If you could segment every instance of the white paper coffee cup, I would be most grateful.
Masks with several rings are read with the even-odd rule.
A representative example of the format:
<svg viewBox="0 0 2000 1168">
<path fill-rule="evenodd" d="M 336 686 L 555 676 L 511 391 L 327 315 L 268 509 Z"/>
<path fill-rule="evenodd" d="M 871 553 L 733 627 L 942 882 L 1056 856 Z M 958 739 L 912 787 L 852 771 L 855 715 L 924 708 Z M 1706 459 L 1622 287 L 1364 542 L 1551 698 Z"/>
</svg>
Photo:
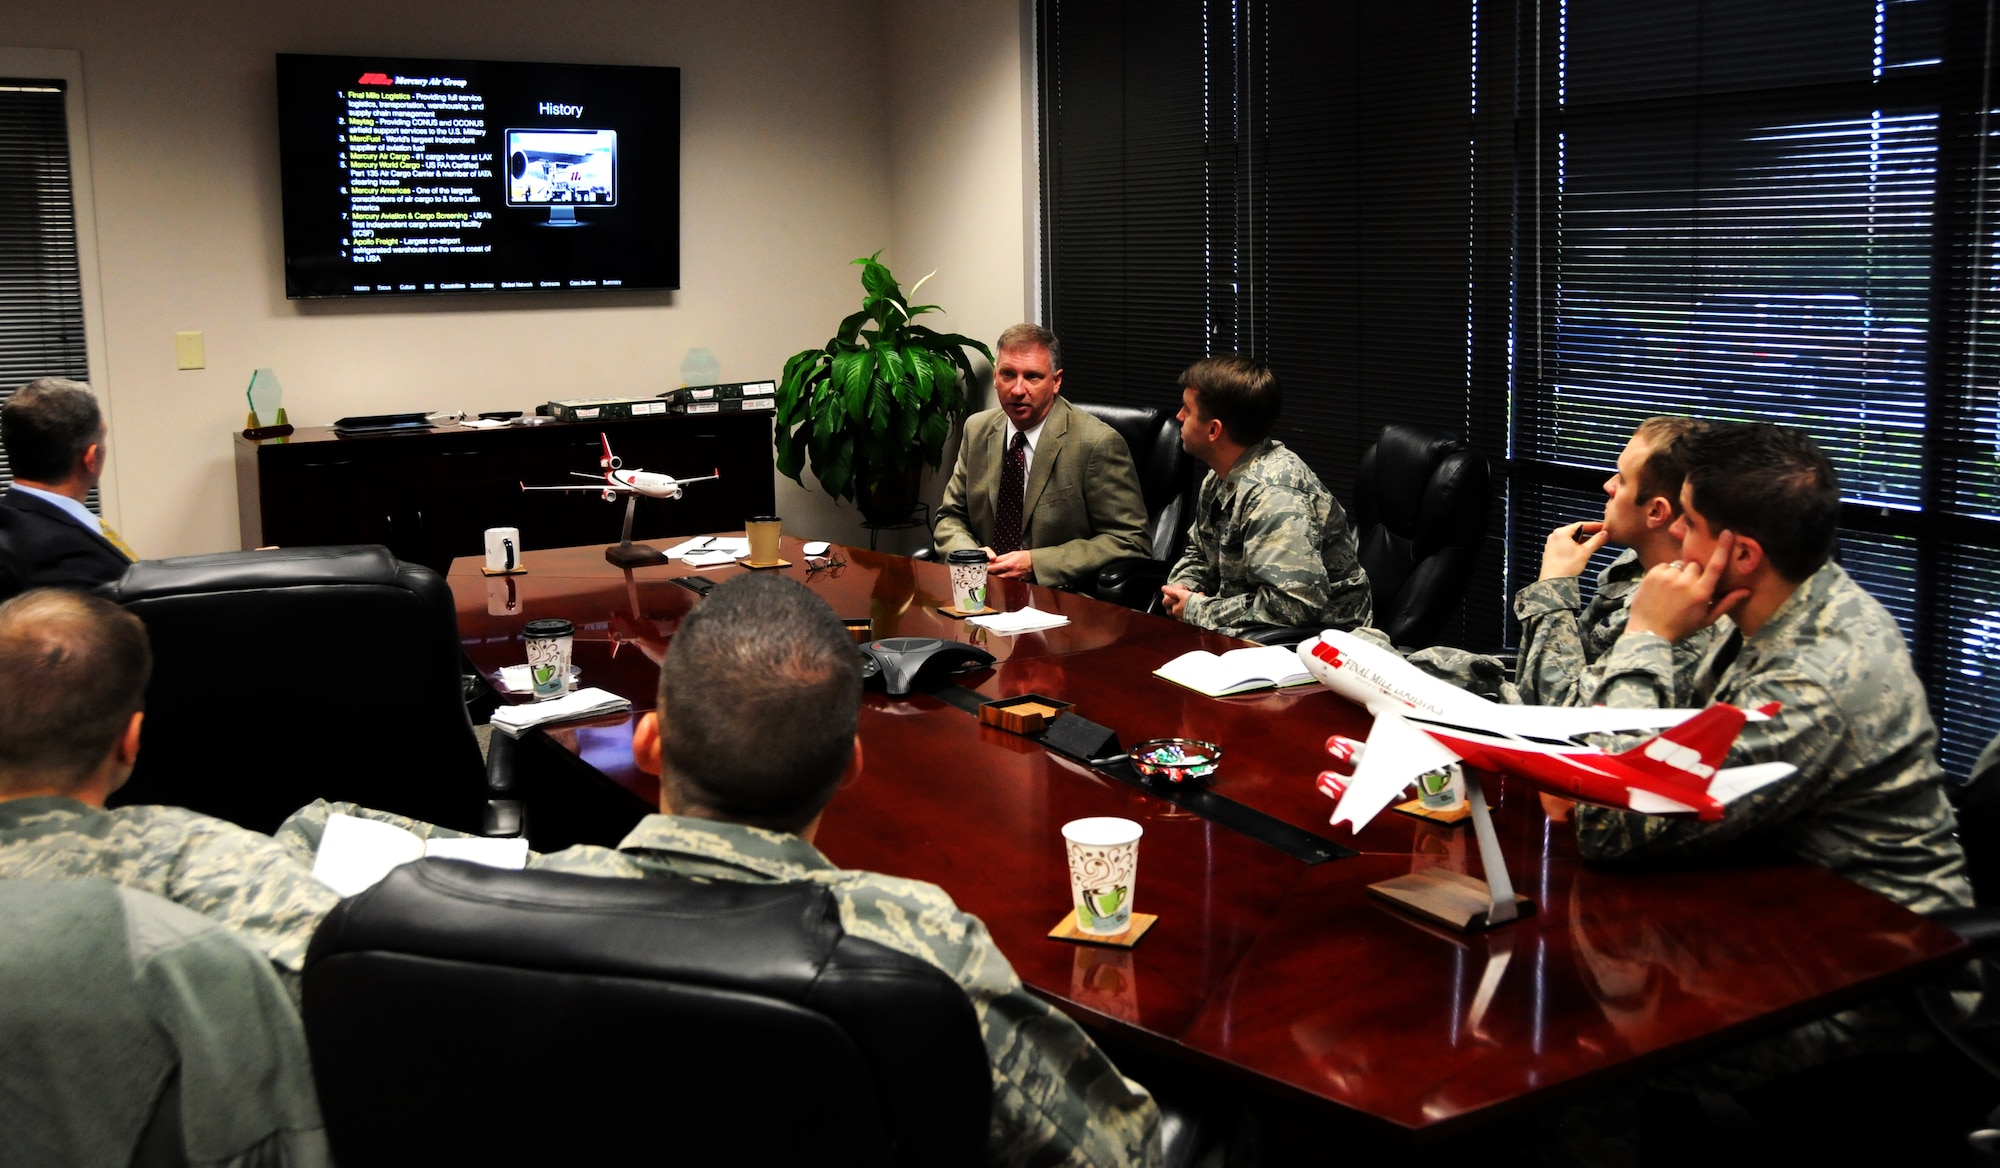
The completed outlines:
<svg viewBox="0 0 2000 1168">
<path fill-rule="evenodd" d="M 1144 829 L 1135 821 L 1114 817 L 1094 817 L 1071 821 L 1063 826 L 1077 926 L 1080 932 L 1103 936 L 1122 934 L 1129 929 L 1135 887 L 1137 846 Z"/>
</svg>

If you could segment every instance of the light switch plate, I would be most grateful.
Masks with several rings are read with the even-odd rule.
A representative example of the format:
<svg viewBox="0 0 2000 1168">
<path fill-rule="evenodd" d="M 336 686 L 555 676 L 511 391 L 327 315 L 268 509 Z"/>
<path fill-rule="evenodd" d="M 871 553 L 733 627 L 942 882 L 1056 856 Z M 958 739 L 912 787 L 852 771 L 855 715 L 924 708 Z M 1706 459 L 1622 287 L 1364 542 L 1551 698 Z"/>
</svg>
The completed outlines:
<svg viewBox="0 0 2000 1168">
<path fill-rule="evenodd" d="M 175 333 L 175 342 L 178 370 L 201 369 L 205 367 L 205 352 L 204 337 L 202 331 L 184 331 Z"/>
</svg>

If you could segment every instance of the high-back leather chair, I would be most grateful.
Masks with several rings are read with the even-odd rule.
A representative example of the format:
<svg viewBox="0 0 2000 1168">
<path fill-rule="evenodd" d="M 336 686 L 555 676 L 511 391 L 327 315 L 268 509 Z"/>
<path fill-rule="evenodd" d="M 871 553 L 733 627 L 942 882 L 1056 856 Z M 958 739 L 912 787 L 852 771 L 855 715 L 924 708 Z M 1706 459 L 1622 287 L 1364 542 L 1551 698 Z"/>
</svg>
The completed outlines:
<svg viewBox="0 0 2000 1168">
<path fill-rule="evenodd" d="M 1198 465 L 1183 449 L 1176 413 L 1158 408 L 1075 402 L 1074 406 L 1108 425 L 1124 438 L 1134 460 L 1147 513 L 1146 531 L 1153 554 L 1150 560 L 1135 559 L 1114 563 L 1101 570 L 1094 589 L 1097 598 L 1142 609 L 1150 604 L 1171 567 L 1185 549 L 1187 531 L 1199 481 Z"/>
<path fill-rule="evenodd" d="M 385 547 L 366 545 L 226 553 L 140 562 L 99 591 L 140 617 L 148 629 L 155 661 L 137 767 L 111 804 L 161 803 L 182 806 L 269 833 L 291 812 L 314 798 L 349 801 L 469 831 L 482 830 L 486 795 L 485 769 L 464 701 L 455 604 L 444 580 L 428 568 L 397 561 Z"/>
<path fill-rule="evenodd" d="M 981 1162 L 991 1111 L 991 1073 L 973 1006 L 956 982 L 929 963 L 843 932 L 831 891 L 819 884 L 610 878 L 550 871 L 509 872 L 428 859 L 398 868 L 374 888 L 338 905 L 313 938 L 305 972 L 302 1008 L 334 1156 L 343 1164 L 600 1163 L 646 1147 L 670 1162 L 694 1164 L 962 1165 Z"/>
<path fill-rule="evenodd" d="M 1359 541 L 1359 559 L 1370 577 L 1374 610 L 1372 623 L 1400 647 L 1419 648 L 1433 644 L 1466 592 L 1483 548 L 1491 495 L 1488 462 L 1459 437 L 1424 426 L 1396 423 L 1386 425 L 1358 465 L 1352 519 Z"/>
<path fill-rule="evenodd" d="M 1158 408 L 1077 402 L 1071 405 L 1111 427 L 1124 438 L 1134 461 L 1147 514 L 1146 532 L 1155 559 L 1172 564 L 1184 547 L 1193 494 L 1198 478 L 1193 473 L 1195 464 L 1182 447 L 1176 413 Z"/>
</svg>

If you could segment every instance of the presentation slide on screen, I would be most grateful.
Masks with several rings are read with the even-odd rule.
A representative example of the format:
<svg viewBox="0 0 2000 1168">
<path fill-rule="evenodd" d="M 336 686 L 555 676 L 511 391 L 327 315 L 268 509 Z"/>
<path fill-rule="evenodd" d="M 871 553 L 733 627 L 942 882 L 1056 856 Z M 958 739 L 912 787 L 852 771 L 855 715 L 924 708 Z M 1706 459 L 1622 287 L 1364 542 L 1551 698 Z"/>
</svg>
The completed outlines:
<svg viewBox="0 0 2000 1168">
<path fill-rule="evenodd" d="M 306 297 L 678 287 L 678 69 L 282 55 L 278 60 L 287 296 Z"/>
</svg>

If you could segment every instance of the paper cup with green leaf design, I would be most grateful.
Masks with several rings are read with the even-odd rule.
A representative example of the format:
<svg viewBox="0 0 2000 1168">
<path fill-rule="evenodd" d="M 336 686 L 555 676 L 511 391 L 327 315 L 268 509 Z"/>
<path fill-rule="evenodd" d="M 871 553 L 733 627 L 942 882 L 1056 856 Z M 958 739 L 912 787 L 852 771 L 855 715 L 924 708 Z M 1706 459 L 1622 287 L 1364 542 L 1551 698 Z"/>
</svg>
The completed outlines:
<svg viewBox="0 0 2000 1168">
<path fill-rule="evenodd" d="M 1069 822 L 1063 826 L 1078 930 L 1103 937 L 1124 933 L 1129 929 L 1135 883 L 1137 846 L 1143 830 L 1139 823 L 1116 817 L 1092 817 Z"/>
</svg>

